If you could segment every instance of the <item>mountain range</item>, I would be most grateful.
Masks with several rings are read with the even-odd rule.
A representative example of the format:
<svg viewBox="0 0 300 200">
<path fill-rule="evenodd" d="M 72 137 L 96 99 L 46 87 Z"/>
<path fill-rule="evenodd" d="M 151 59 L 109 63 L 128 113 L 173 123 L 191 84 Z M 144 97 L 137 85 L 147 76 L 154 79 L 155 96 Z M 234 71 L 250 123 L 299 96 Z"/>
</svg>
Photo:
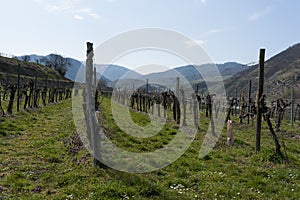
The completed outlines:
<svg viewBox="0 0 300 200">
<path fill-rule="evenodd" d="M 109 64 L 111 65 L 98 64 L 93 65 L 97 68 L 98 78 L 102 78 L 106 83 L 114 82 L 120 79 L 138 79 L 143 80 L 150 79 L 148 80 L 169 79 L 173 79 L 174 77 L 181 76 L 187 80 L 191 82 L 200 80 L 202 77 L 198 71 L 200 71 L 211 68 L 213 64 L 195 65 L 189 65 L 177 67 L 172 69 L 161 72 L 146 74 L 148 75 L 142 75 L 134 71 L 124 67 L 117 65 Z M 215 64 L 223 77 L 227 78 L 241 71 L 245 70 L 249 68 L 249 66 L 234 62 L 229 62 L 222 64 Z M 85 69 L 84 62 L 71 58 L 66 58 L 68 63 L 65 77 L 71 80 L 76 80 L 76 76 L 81 68 Z M 46 56 L 34 55 L 26 55 L 28 62 L 35 62 L 46 65 L 45 60 L 49 59 L 54 54 L 50 54 Z M 80 72 L 81 77 L 77 77 L 77 81 L 84 81 L 84 70 L 82 70 L 81 74 Z M 19 56 L 18 59 L 23 61 L 25 56 Z"/>
<path fill-rule="evenodd" d="M 134 71 L 124 67 L 116 65 L 111 65 L 98 64 L 94 65 L 97 69 L 97 77 L 105 81 L 109 86 L 113 86 L 121 79 L 123 79 L 122 84 L 127 84 L 127 86 L 131 88 L 136 83 L 144 82 L 147 78 L 149 82 L 159 80 L 163 81 L 166 85 L 175 85 L 175 77 L 181 77 L 193 84 L 197 84 L 200 88 L 205 88 L 205 84 L 199 71 L 205 71 L 211 69 L 213 64 L 195 65 L 189 65 L 177 67 L 166 71 L 142 75 Z M 300 44 L 296 44 L 265 61 L 265 81 L 264 88 L 265 94 L 273 98 L 281 96 L 288 97 L 290 94 L 290 88 L 294 87 L 296 89 L 300 89 Z M 257 89 L 258 75 L 258 64 L 246 65 L 235 62 L 229 62 L 222 64 L 216 64 L 217 67 L 224 80 L 226 90 L 229 96 L 235 96 L 236 89 L 240 95 L 242 92 L 244 95 L 248 94 L 249 80 L 252 80 L 252 97 L 255 97 L 255 93 Z M 69 64 L 67 68 L 66 78 L 79 81 L 84 81 L 85 77 L 85 69 L 84 62 L 71 58 L 67 58 Z M 29 62 L 38 62 L 43 65 L 44 63 L 40 62 L 52 54 L 45 56 L 33 55 L 29 55 Z M 76 74 L 82 75 L 76 79 Z M 17 59 L 23 59 L 22 56 Z M 80 73 L 77 72 L 81 69 Z"/>
</svg>

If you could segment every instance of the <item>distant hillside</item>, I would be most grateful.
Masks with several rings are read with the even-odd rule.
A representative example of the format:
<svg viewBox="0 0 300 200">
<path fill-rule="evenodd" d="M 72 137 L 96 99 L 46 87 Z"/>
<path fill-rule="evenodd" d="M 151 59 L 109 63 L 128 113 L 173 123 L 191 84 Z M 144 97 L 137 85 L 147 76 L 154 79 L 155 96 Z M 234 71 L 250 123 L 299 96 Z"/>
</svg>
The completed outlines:
<svg viewBox="0 0 300 200">
<path fill-rule="evenodd" d="M 282 52 L 274 56 L 265 62 L 265 76 L 264 93 L 271 98 L 282 97 L 289 97 L 290 91 L 292 87 L 294 87 L 298 98 L 300 98 L 299 90 L 300 88 L 300 44 L 295 44 Z M 235 75 L 224 83 L 228 93 L 233 97 L 235 93 L 235 88 L 238 88 L 238 91 L 244 91 L 247 95 L 248 91 L 248 86 L 249 80 L 252 80 L 252 93 L 254 98 L 257 90 L 258 80 L 258 65 L 254 65 L 247 70 L 241 72 Z"/>
<path fill-rule="evenodd" d="M 138 73 L 134 71 L 121 66 L 115 65 L 114 64 L 104 65 L 103 64 L 99 65 L 97 63 L 96 68 L 97 66 L 97 72 L 98 72 L 103 75 L 110 80 L 113 81 L 120 79 L 129 78 L 136 79 L 141 77 L 141 74 Z"/>
<path fill-rule="evenodd" d="M 47 75 L 49 79 L 65 79 L 59 75 L 56 71 L 50 68 L 36 63 L 28 62 L 21 61 L 17 59 L 11 58 L 1 57 L 0 55 L 0 73 L 1 83 L 6 77 L 6 73 L 13 77 L 16 77 L 18 72 L 18 65 L 20 65 L 20 74 L 24 76 L 34 77 L 36 74 L 38 78 L 45 78 Z"/>
<path fill-rule="evenodd" d="M 206 72 L 215 64 L 205 64 L 203 65 L 190 65 L 179 67 L 165 71 L 165 72 L 154 73 L 143 76 L 144 78 L 153 79 L 161 79 L 175 77 L 179 74 L 189 81 L 196 81 L 202 79 L 201 72 L 206 71 Z M 220 73 L 223 77 L 228 77 L 232 76 L 237 73 L 245 70 L 248 69 L 248 66 L 239 63 L 233 62 L 226 62 L 228 63 L 220 64 L 216 64 L 217 67 Z"/>
</svg>

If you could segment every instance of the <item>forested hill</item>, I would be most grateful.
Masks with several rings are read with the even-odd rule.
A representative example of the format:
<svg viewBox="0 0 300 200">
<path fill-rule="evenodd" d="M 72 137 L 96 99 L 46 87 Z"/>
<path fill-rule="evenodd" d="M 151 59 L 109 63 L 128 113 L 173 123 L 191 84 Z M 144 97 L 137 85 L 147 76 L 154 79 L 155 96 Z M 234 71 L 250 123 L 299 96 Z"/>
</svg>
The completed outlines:
<svg viewBox="0 0 300 200">
<path fill-rule="evenodd" d="M 292 46 L 278 54 L 274 56 L 265 62 L 265 78 L 264 91 L 270 98 L 283 97 L 288 97 L 290 93 L 292 86 L 296 91 L 300 89 L 300 45 L 299 43 Z M 235 92 L 235 87 L 241 92 L 248 93 L 248 86 L 249 80 L 252 80 L 252 93 L 254 97 L 257 90 L 258 76 L 258 65 L 254 65 L 248 69 L 237 74 L 225 81 L 225 86 L 228 93 L 232 96 Z"/>
<path fill-rule="evenodd" d="M 18 65 L 20 65 L 20 73 L 22 76 L 35 77 L 36 74 L 38 78 L 45 78 L 47 75 L 49 79 L 63 80 L 67 80 L 65 78 L 61 77 L 59 73 L 51 68 L 31 62 L 26 62 L 11 58 L 1 57 L 0 55 L 0 78 L 3 79 L 5 78 L 7 73 L 12 77 L 16 77 L 18 73 Z"/>
</svg>

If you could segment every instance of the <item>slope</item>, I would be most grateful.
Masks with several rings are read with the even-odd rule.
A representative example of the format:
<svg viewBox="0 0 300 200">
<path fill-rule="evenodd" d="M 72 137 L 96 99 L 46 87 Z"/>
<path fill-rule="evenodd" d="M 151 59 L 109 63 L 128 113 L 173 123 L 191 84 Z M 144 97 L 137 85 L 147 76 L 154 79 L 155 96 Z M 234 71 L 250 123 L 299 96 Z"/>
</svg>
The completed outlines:
<svg viewBox="0 0 300 200">
<path fill-rule="evenodd" d="M 291 87 L 295 88 L 295 90 L 299 90 L 300 86 L 300 44 L 296 44 L 274 56 L 265 62 L 265 79 L 264 90 L 265 94 L 271 98 L 288 97 L 290 93 Z M 241 92 L 248 93 L 248 85 L 250 79 L 252 82 L 252 93 L 254 97 L 257 90 L 258 82 L 258 65 L 255 65 L 250 67 L 250 68 L 235 75 L 231 78 L 225 81 L 225 86 L 229 95 L 234 97 L 236 88 Z M 299 95 L 295 98 L 300 98 L 300 93 L 296 95 Z"/>
<path fill-rule="evenodd" d="M 21 61 L 17 59 L 12 58 L 0 57 L 0 79 L 2 80 L 6 79 L 6 75 L 7 73 L 14 79 L 16 79 L 18 72 L 18 67 L 20 64 L 20 74 L 23 76 L 34 77 L 35 75 L 39 78 L 45 78 L 47 75 L 49 79 L 64 79 L 56 71 L 52 69 L 36 63 L 31 62 L 27 62 Z"/>
</svg>

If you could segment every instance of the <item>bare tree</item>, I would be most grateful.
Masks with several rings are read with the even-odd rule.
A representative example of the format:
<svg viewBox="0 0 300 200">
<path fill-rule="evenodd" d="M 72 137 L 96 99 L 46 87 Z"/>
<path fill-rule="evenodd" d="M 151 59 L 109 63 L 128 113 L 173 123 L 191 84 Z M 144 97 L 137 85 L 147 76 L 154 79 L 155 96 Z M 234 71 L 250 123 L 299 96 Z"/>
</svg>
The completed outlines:
<svg viewBox="0 0 300 200">
<path fill-rule="evenodd" d="M 46 64 L 44 65 L 51 68 L 57 71 L 61 76 L 65 76 L 66 72 L 67 72 L 67 68 L 70 64 L 67 58 L 64 58 L 63 56 L 55 54 L 51 54 L 40 61 Z"/>
</svg>

